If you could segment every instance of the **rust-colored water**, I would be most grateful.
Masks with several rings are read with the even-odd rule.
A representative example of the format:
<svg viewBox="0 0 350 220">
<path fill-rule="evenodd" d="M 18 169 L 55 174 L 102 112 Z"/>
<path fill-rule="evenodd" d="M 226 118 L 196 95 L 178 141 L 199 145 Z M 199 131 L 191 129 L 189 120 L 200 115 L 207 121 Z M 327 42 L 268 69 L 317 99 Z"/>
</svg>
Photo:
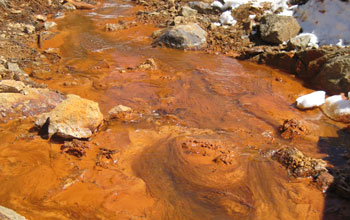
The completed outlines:
<svg viewBox="0 0 350 220">
<path fill-rule="evenodd" d="M 312 184 L 310 179 L 296 179 L 289 177 L 286 170 L 276 162 L 259 154 L 263 150 L 276 149 L 286 144 L 295 146 L 311 157 L 325 158 L 332 150 L 331 142 L 319 142 L 323 139 L 338 139 L 337 131 L 344 126 L 330 121 L 318 110 L 299 112 L 293 105 L 295 98 L 310 91 L 294 78 L 269 68 L 235 60 L 228 57 L 209 55 L 198 52 L 187 52 L 150 47 L 150 36 L 155 27 L 142 25 L 116 32 L 103 32 L 104 24 L 120 20 L 131 21 L 138 8 L 132 7 L 130 2 L 109 0 L 98 9 L 91 11 L 74 12 L 57 21 L 59 25 L 57 36 L 44 42 L 43 48 L 59 47 L 62 60 L 51 73 L 42 73 L 43 78 L 35 80 L 48 84 L 50 88 L 67 93 L 73 93 L 98 102 L 102 111 L 106 116 L 109 109 L 118 104 L 126 105 L 143 114 L 140 120 L 128 123 L 114 121 L 92 138 L 86 156 L 79 159 L 60 152 L 61 143 L 45 140 L 29 130 L 33 125 L 33 118 L 0 125 L 0 204 L 13 209 L 30 219 L 328 219 L 325 210 L 330 209 L 333 217 L 337 217 L 341 201 L 334 199 L 330 205 L 325 195 Z M 280 140 L 278 129 L 284 119 L 294 118 L 305 121 L 311 132 L 309 136 L 291 141 Z M 96 166 L 96 156 L 100 147 L 118 150 L 116 163 L 104 167 Z M 154 58 L 159 66 L 159 70 L 149 71 L 125 70 L 129 67 L 134 67 L 148 58 Z M 182 145 L 191 141 L 216 145 L 218 149 L 195 147 L 189 151 Z M 230 164 L 216 163 L 212 160 L 221 152 L 229 152 Z"/>
</svg>

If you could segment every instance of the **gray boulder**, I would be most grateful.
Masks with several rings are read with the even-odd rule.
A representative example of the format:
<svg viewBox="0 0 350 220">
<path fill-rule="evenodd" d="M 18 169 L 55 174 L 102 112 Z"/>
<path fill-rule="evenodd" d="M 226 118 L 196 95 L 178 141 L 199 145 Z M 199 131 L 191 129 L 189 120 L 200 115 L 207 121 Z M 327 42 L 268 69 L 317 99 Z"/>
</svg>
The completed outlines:
<svg viewBox="0 0 350 220">
<path fill-rule="evenodd" d="M 344 56 L 338 56 L 330 59 L 326 61 L 321 70 L 317 75 L 313 81 L 318 87 L 322 88 L 328 92 L 334 94 L 343 92 L 347 92 L 346 93 L 350 91 L 350 55 L 346 55 Z"/>
<path fill-rule="evenodd" d="M 188 4 L 190 8 L 194 9 L 200 13 L 202 14 L 206 14 L 212 12 L 213 9 L 211 5 L 205 2 L 197 1 L 192 1 L 194 2 L 189 2 Z"/>
<path fill-rule="evenodd" d="M 285 42 L 294 37 L 298 34 L 301 28 L 296 19 L 290 16 L 272 15 L 266 15 L 261 19 L 260 24 L 260 31 L 262 40 L 263 40 L 269 43 L 278 44 Z"/>
<path fill-rule="evenodd" d="M 181 12 L 182 16 L 187 17 L 189 17 L 196 16 L 198 12 L 196 12 L 198 11 L 187 6 L 183 6 Z"/>
<path fill-rule="evenodd" d="M 153 43 L 153 45 L 163 45 L 167 47 L 179 49 L 200 49 L 206 46 L 207 41 L 206 43 L 207 32 L 201 28 L 198 24 L 194 23 L 190 23 L 190 24 L 183 25 L 179 25 L 172 28 L 166 29 Z"/>
<path fill-rule="evenodd" d="M 291 38 L 288 42 L 288 48 L 291 49 L 302 49 L 307 47 L 310 42 L 311 38 L 309 35 L 300 35 L 302 36 L 298 36 Z"/>
</svg>

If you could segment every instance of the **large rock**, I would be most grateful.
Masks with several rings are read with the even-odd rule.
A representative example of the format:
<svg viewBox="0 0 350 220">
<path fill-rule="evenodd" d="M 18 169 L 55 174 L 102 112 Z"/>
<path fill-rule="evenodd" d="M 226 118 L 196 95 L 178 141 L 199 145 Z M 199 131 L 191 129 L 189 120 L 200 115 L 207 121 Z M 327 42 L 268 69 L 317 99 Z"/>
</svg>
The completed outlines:
<svg viewBox="0 0 350 220">
<path fill-rule="evenodd" d="M 276 160 L 288 169 L 293 176 L 298 177 L 315 177 L 319 176 L 322 172 L 329 172 L 326 168 L 327 164 L 323 159 L 317 159 L 305 156 L 303 153 L 294 147 L 285 146 L 277 150 L 274 154 L 272 158 Z"/>
<path fill-rule="evenodd" d="M 338 56 L 327 60 L 313 81 L 315 83 L 321 88 L 323 88 L 333 94 L 350 91 L 350 54 L 345 56 Z"/>
<path fill-rule="evenodd" d="M 265 15 L 261 20 L 260 27 L 261 39 L 269 43 L 278 44 L 288 41 L 289 39 L 294 37 L 298 34 L 300 30 L 300 26 L 295 18 L 294 18 L 290 16 L 272 15 Z"/>
<path fill-rule="evenodd" d="M 153 44 L 154 45 L 164 45 L 167 47 L 181 49 L 200 49 L 206 46 L 206 40 L 207 34 L 199 25 L 195 23 L 190 23 L 192 24 L 183 25 L 179 25 L 172 28 L 166 30 L 157 38 Z"/>
<path fill-rule="evenodd" d="M 49 135 L 56 135 L 63 138 L 88 138 L 96 131 L 98 127 L 103 121 L 103 116 L 99 108 L 98 103 L 90 100 L 84 99 L 76 95 L 67 95 L 67 99 L 62 102 L 54 108 L 51 112 L 40 115 L 37 119 L 35 123 L 38 127 L 48 126 L 48 131 Z"/>
<path fill-rule="evenodd" d="M 4 80 L 0 81 L 0 93 L 18 93 L 22 92 L 25 87 L 26 87 L 24 83 L 19 81 L 11 80 Z"/>
<path fill-rule="evenodd" d="M 29 117 L 35 116 L 43 113 L 48 112 L 54 108 L 58 104 L 63 101 L 64 97 L 60 94 L 56 92 L 52 91 L 48 89 L 42 89 L 26 87 L 20 82 L 16 81 L 4 80 L 0 83 L 0 122 L 6 122 L 10 120 Z M 4 83 L 4 81 L 8 81 Z"/>
</svg>

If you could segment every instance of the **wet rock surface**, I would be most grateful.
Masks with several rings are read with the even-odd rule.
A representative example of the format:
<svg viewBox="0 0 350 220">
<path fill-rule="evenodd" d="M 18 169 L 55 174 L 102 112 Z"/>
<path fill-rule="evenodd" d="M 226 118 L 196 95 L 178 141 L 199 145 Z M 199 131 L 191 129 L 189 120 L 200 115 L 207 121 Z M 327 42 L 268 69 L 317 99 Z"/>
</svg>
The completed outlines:
<svg viewBox="0 0 350 220">
<path fill-rule="evenodd" d="M 11 80 L 11 83 L 6 82 L 2 83 L 0 81 L 0 86 L 3 92 L 0 92 L 0 120 L 2 122 L 20 118 L 32 117 L 51 110 L 63 101 L 64 97 L 60 94 L 46 89 L 39 89 L 27 87 L 23 87 L 23 83 L 19 82 L 13 83 Z"/>
<path fill-rule="evenodd" d="M 190 138 L 187 141 L 182 143 L 181 147 L 185 154 L 192 155 L 196 155 L 208 158 L 212 161 L 211 162 L 221 165 L 219 164 L 226 165 L 232 165 L 234 161 L 234 156 L 235 156 L 232 150 L 229 150 L 227 144 L 220 142 L 222 141 L 216 140 L 205 140 Z"/>
<path fill-rule="evenodd" d="M 90 148 L 89 147 L 88 142 L 75 139 L 71 140 L 73 141 L 65 141 L 63 145 L 61 147 L 61 152 L 80 158 L 84 156 L 86 156 L 86 150 Z"/>
<path fill-rule="evenodd" d="M 295 119 L 288 119 L 284 121 L 282 126 L 280 127 L 281 137 L 285 139 L 291 139 L 299 136 L 303 136 L 309 133 L 309 129 L 299 121 Z"/>
<path fill-rule="evenodd" d="M 319 175 L 324 172 L 328 172 L 326 168 L 327 164 L 326 162 L 320 159 L 316 159 L 305 156 L 303 153 L 294 147 L 283 147 L 275 152 L 272 157 L 272 158 L 276 160 L 284 166 L 289 170 L 290 174 L 296 177 L 315 177 L 320 176 Z"/>
<path fill-rule="evenodd" d="M 40 127 L 47 126 L 48 128 L 48 133 L 50 136 L 55 134 L 60 137 L 65 138 L 88 138 L 96 131 L 98 127 L 103 121 L 103 116 L 99 108 L 98 103 L 85 99 L 79 97 L 75 95 L 67 95 L 67 99 L 62 102 L 54 108 L 51 112 L 40 115 L 36 121 L 35 124 Z"/>
<path fill-rule="evenodd" d="M 116 164 L 118 161 L 117 155 L 117 150 L 113 150 L 105 148 L 100 148 L 98 153 L 96 157 L 96 166 L 103 167 L 103 168 L 107 168 L 111 166 L 112 165 Z"/>
</svg>

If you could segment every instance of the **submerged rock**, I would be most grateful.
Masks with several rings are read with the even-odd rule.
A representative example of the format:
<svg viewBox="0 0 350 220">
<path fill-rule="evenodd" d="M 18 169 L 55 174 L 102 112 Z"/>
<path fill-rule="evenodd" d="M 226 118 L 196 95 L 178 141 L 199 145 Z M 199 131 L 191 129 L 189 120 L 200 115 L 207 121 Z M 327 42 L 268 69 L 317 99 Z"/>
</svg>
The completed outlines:
<svg viewBox="0 0 350 220">
<path fill-rule="evenodd" d="M 293 176 L 298 177 L 318 177 L 321 173 L 326 172 L 328 172 L 326 168 L 327 164 L 324 160 L 320 159 L 315 159 L 310 157 L 304 156 L 304 154 L 300 151 L 294 147 L 290 147 L 286 146 L 288 147 L 283 147 L 278 150 L 274 153 L 272 158 L 276 160 L 288 169 Z"/>
<path fill-rule="evenodd" d="M 142 114 L 132 110 L 131 108 L 126 106 L 120 105 L 113 107 L 108 113 L 108 120 L 120 120 L 124 122 L 134 122 L 140 120 L 140 119 L 142 116 Z"/>
<path fill-rule="evenodd" d="M 300 26 L 295 18 L 294 18 L 290 16 L 272 15 L 265 15 L 261 20 L 260 29 L 262 41 L 263 40 L 267 42 L 275 44 L 279 44 L 285 42 L 294 37 L 298 34 L 300 30 Z"/>
<path fill-rule="evenodd" d="M 179 25 L 169 29 L 167 29 L 154 41 L 153 45 L 164 45 L 167 47 L 181 49 L 200 49 L 206 46 L 206 42 L 207 32 L 202 29 L 199 25 L 195 23 L 190 23 L 192 24 L 183 25 Z"/>
<path fill-rule="evenodd" d="M 280 130 L 282 138 L 287 139 L 291 139 L 298 136 L 302 136 L 308 133 L 309 132 L 307 127 L 301 123 L 301 122 L 294 119 L 289 119 L 291 120 L 285 120 L 283 124 L 280 128 Z"/>
<path fill-rule="evenodd" d="M 297 107 L 297 108 L 302 109 L 309 109 L 323 105 L 325 102 L 325 97 L 326 93 L 323 91 L 317 91 L 300 97 L 296 99 Z"/>
<path fill-rule="evenodd" d="M 86 141 L 76 140 L 78 139 L 74 139 L 71 141 L 65 141 L 63 145 L 61 147 L 61 151 L 64 153 L 66 153 L 79 158 L 86 156 L 86 151 L 89 147 Z"/>
<path fill-rule="evenodd" d="M 349 123 L 350 121 L 350 100 L 342 99 L 344 98 L 340 95 L 337 95 L 329 97 L 325 100 L 325 103 L 321 108 L 324 113 L 330 118 L 336 121 L 340 121 L 342 122 Z"/>
<path fill-rule="evenodd" d="M 154 59 L 150 58 L 148 59 L 144 62 L 137 66 L 136 69 L 143 70 L 156 70 L 158 68 L 156 63 Z"/>
<path fill-rule="evenodd" d="M 55 134 L 60 137 L 65 138 L 89 138 L 97 129 L 103 120 L 103 116 L 99 108 L 98 103 L 90 100 L 84 99 L 76 95 L 67 95 L 67 99 L 62 102 L 54 108 L 51 112 L 42 114 L 38 118 L 35 123 L 38 127 L 48 126 L 48 134 L 53 135 Z"/>
</svg>

